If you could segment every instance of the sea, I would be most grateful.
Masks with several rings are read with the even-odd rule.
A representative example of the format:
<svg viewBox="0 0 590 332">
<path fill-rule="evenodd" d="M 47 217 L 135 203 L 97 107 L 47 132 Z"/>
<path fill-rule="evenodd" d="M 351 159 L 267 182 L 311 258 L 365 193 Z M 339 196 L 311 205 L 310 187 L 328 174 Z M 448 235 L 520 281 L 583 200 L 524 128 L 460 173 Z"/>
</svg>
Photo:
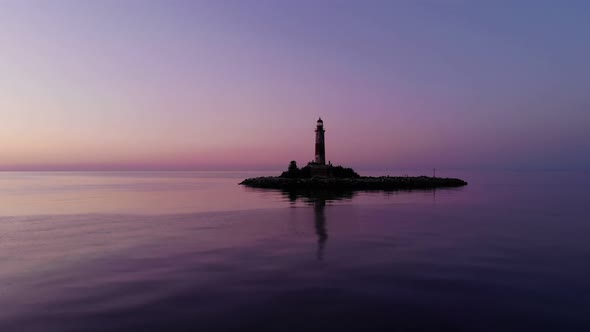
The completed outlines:
<svg viewBox="0 0 590 332">
<path fill-rule="evenodd" d="M 437 170 L 437 176 L 462 178 L 470 184 L 460 188 L 412 191 L 330 192 L 294 192 L 248 188 L 237 184 L 245 178 L 273 174 L 268 172 L 0 172 L 0 331 L 472 331 L 590 331 L 590 176 L 589 172 L 467 171 Z M 420 175 L 419 171 L 406 173 L 398 171 L 389 175 Z"/>
</svg>

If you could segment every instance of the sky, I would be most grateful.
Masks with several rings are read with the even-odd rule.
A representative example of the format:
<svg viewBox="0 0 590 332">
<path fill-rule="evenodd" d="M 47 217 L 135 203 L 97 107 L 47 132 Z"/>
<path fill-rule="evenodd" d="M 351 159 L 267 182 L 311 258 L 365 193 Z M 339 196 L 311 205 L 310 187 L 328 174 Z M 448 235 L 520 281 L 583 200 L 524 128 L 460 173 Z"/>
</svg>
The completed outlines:
<svg viewBox="0 0 590 332">
<path fill-rule="evenodd" d="M 219 1 L 0 0 L 0 170 L 245 170 L 286 168 L 291 159 L 302 165 L 314 158 L 315 121 L 321 115 L 326 129 L 326 157 L 330 162 L 360 169 L 487 169 L 590 170 L 590 1 L 343 1 L 311 1 L 251 0 Z"/>
</svg>

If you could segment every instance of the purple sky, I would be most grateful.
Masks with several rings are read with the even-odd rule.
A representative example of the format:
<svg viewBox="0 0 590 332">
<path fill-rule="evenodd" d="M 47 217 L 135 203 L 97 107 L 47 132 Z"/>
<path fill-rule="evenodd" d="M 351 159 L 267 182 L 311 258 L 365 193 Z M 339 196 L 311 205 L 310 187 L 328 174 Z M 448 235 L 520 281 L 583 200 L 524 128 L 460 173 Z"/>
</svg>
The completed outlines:
<svg viewBox="0 0 590 332">
<path fill-rule="evenodd" d="M 590 169 L 590 1 L 248 1 L 54 1 L 0 0 L 0 170 L 113 169 L 259 169 L 284 168 L 292 158 L 302 164 L 313 159 L 314 128 L 318 115 L 325 119 L 327 159 L 335 163 L 363 169 L 439 168 L 460 169 Z"/>
</svg>

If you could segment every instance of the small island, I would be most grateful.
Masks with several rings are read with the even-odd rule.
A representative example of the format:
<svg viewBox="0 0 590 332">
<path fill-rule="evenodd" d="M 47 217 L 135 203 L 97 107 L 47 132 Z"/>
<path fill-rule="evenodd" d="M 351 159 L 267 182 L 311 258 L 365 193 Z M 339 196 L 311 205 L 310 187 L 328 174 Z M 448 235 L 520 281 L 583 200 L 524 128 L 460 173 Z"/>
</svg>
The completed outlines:
<svg viewBox="0 0 590 332">
<path fill-rule="evenodd" d="M 279 176 L 271 176 L 246 179 L 239 184 L 249 187 L 294 190 L 300 189 L 309 190 L 396 190 L 429 189 L 448 187 L 459 187 L 467 185 L 465 181 L 455 178 L 446 178 L 422 176 L 411 177 L 407 176 L 385 176 L 373 177 L 361 176 L 352 169 L 341 166 L 333 166 L 330 161 L 327 165 L 325 159 L 325 151 L 323 122 L 320 117 L 317 123 L 316 132 L 315 160 L 309 163 L 301 169 L 297 166 L 296 161 L 291 161 L 287 170 Z"/>
</svg>

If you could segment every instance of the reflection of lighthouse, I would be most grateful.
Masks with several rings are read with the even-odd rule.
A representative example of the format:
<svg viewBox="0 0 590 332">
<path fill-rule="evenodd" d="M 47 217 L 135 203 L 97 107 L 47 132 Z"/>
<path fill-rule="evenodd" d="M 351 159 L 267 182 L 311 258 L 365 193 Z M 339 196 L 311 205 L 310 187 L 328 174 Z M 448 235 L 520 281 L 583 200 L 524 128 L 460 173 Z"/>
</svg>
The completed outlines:
<svg viewBox="0 0 590 332">
<path fill-rule="evenodd" d="M 321 118 L 317 121 L 316 131 L 315 129 L 316 136 L 315 147 L 315 163 L 320 165 L 324 165 L 326 164 L 325 159 L 325 150 L 324 133 L 325 131 L 323 127 L 323 122 Z"/>
<path fill-rule="evenodd" d="M 323 199 L 319 199 L 314 202 L 315 208 L 315 225 L 316 233 L 318 237 L 318 241 L 317 256 L 318 260 L 323 260 L 324 249 L 326 241 L 328 237 L 326 225 L 326 219 L 324 209 L 325 211 L 326 201 Z"/>
</svg>

